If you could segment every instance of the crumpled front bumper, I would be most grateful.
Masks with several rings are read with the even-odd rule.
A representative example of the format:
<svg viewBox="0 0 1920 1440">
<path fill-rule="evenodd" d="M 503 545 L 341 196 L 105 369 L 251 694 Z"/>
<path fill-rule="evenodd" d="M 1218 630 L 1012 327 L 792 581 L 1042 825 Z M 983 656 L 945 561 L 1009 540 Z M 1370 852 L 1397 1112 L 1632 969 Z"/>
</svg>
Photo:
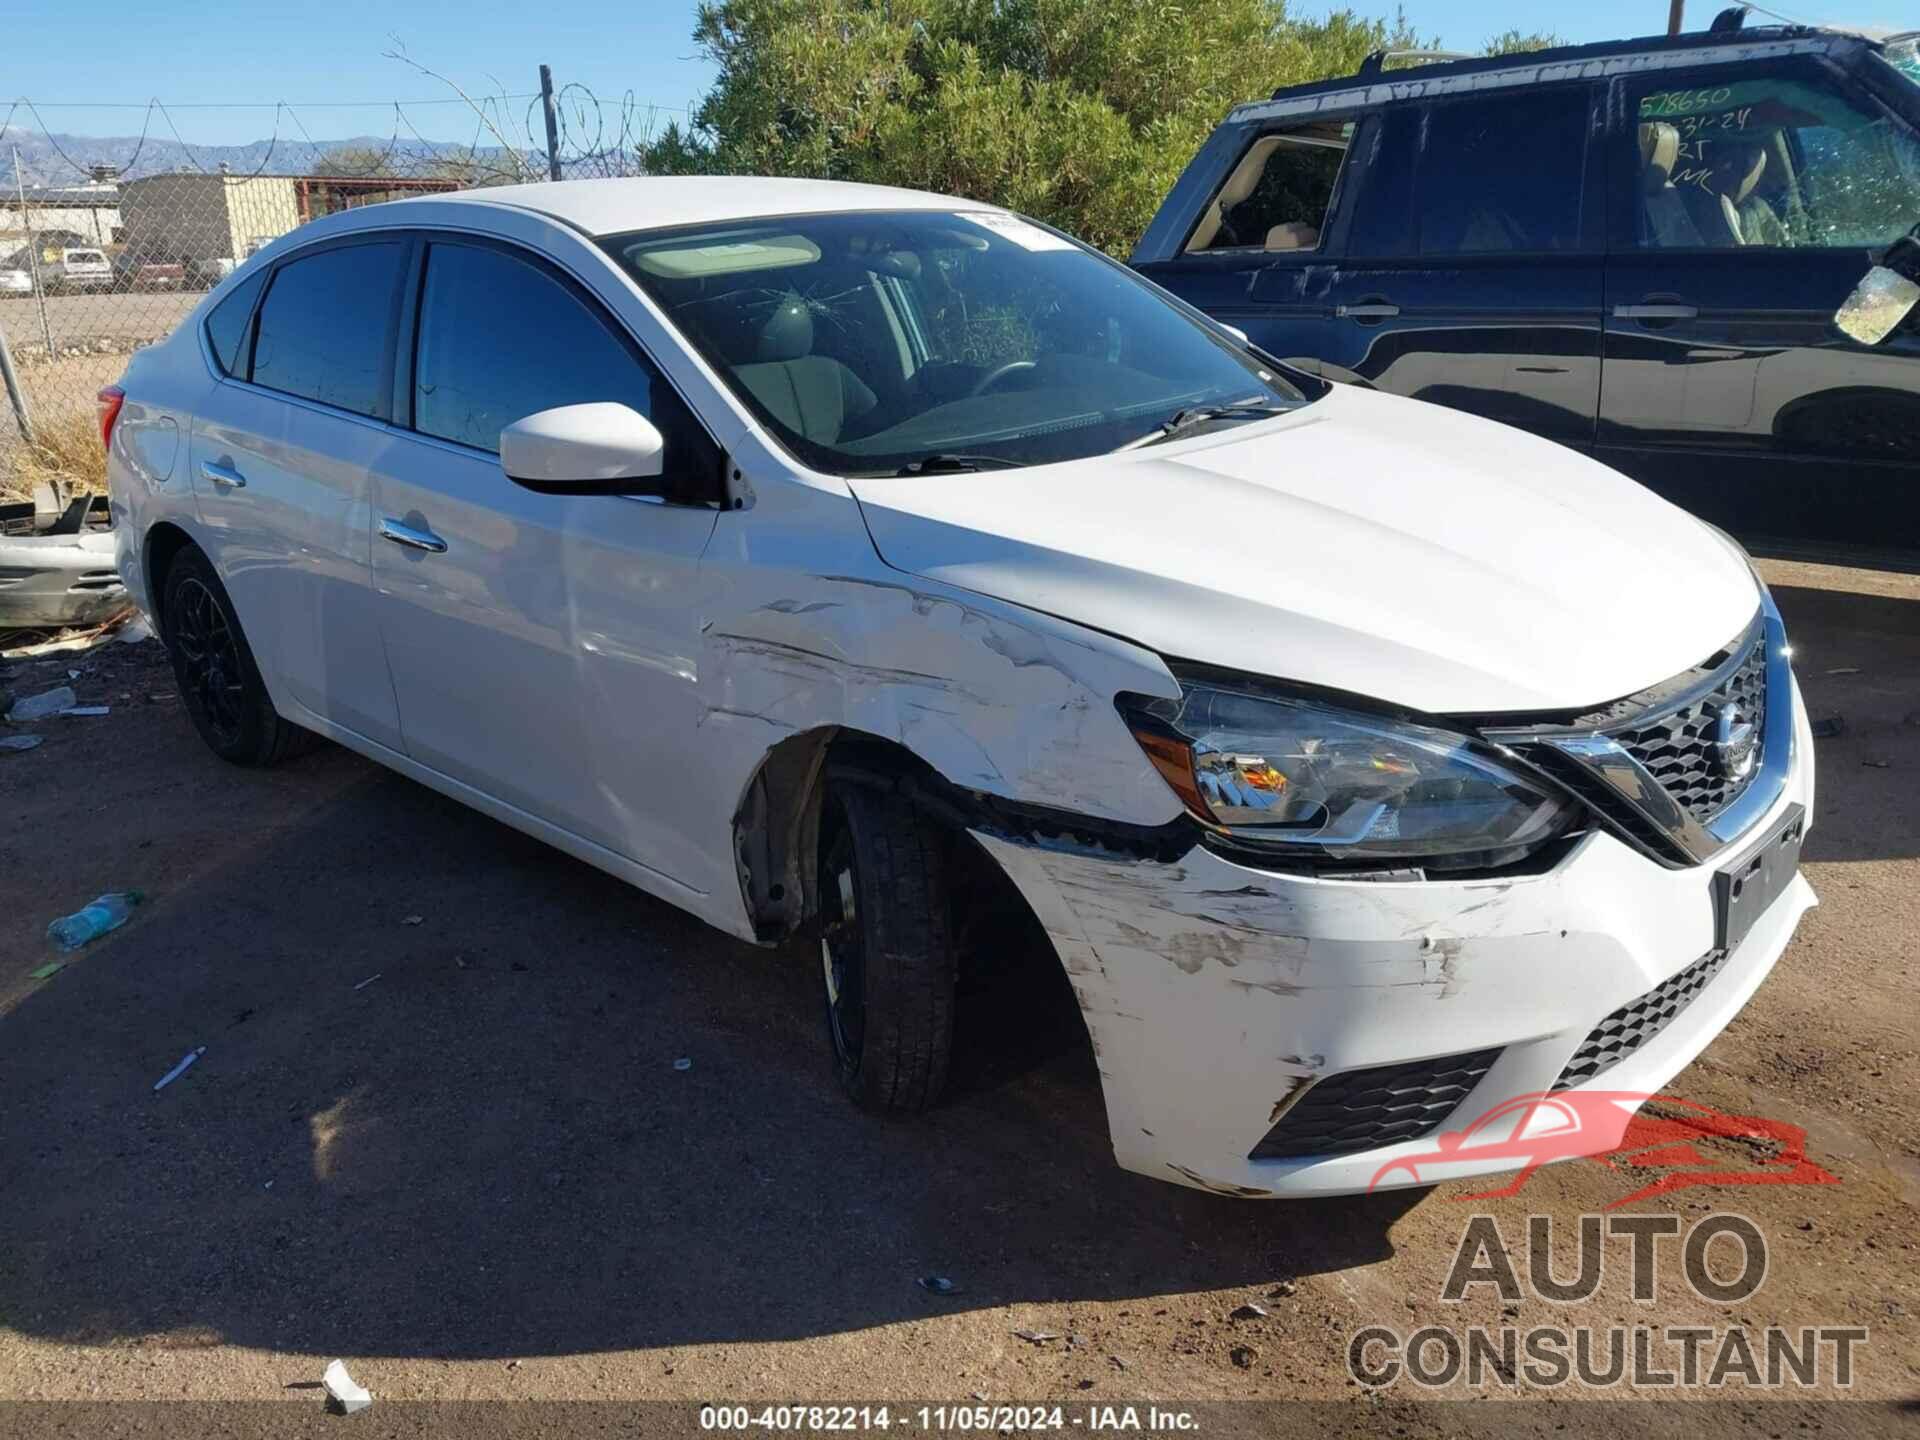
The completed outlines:
<svg viewBox="0 0 1920 1440">
<path fill-rule="evenodd" d="M 1248 1158 L 1303 1086 L 1339 1072 L 1497 1048 L 1500 1056 L 1445 1122 L 1457 1129 L 1512 1097 L 1548 1090 L 1595 1025 L 1714 949 L 1713 865 L 1667 870 L 1606 833 L 1594 832 L 1549 873 L 1518 878 L 1407 882 L 1337 880 L 1260 872 L 1198 847 L 1172 863 L 975 832 L 1039 916 L 1071 978 L 1093 1040 L 1118 1163 L 1137 1172 L 1242 1197 L 1364 1192 L 1395 1158 L 1431 1155 L 1433 1136 L 1350 1154 L 1277 1160 Z M 1696 997 L 1664 1029 L 1593 1083 L 1610 1092 L 1657 1092 L 1719 1033 L 1765 978 L 1816 897 L 1797 874 Z M 1796 694 L 1794 764 L 1781 796 L 1748 836 L 1757 840 L 1796 804 L 1813 816 L 1812 739 Z M 1517 1168 L 1514 1158 L 1460 1159 L 1447 1166 L 1451 1177 Z M 1412 1181 L 1404 1170 L 1381 1186 Z"/>
</svg>

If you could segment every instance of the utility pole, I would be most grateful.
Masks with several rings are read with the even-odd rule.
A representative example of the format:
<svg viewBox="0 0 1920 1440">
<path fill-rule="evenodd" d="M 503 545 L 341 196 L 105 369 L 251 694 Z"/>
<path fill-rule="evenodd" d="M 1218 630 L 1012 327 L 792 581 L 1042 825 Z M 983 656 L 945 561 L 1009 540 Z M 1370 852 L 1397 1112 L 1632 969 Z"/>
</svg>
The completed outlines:
<svg viewBox="0 0 1920 1440">
<path fill-rule="evenodd" d="M 544 115 L 550 181 L 559 181 L 562 177 L 558 145 L 557 116 L 551 69 L 547 64 L 540 64 L 539 72 L 542 104 Z"/>
<path fill-rule="evenodd" d="M 55 353 L 46 306 L 45 288 L 40 271 L 40 258 L 26 201 L 22 169 L 17 144 L 11 148 L 16 178 L 16 190 L 23 228 L 27 236 L 30 272 L 46 349 L 49 359 L 55 358 Z"/>
<path fill-rule="evenodd" d="M 1670 7 L 1668 31 L 1668 35 L 1677 35 L 1683 32 L 1685 0 L 1670 0 Z"/>
</svg>

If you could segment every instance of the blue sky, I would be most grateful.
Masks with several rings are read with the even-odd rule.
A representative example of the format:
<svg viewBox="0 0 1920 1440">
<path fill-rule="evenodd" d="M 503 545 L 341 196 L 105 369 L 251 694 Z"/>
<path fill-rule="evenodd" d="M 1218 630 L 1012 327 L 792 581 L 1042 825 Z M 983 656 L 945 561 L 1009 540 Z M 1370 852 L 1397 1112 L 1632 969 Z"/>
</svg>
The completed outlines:
<svg viewBox="0 0 1920 1440">
<path fill-rule="evenodd" d="M 274 102 L 285 100 L 313 138 L 391 134 L 396 124 L 392 101 L 445 100 L 449 90 L 382 54 L 397 37 L 417 59 L 473 91 L 533 92 L 541 60 L 552 65 L 558 82 L 581 82 L 611 103 L 631 89 L 644 106 L 684 107 L 702 92 L 712 73 L 693 53 L 693 0 L 572 0 L 548 6 L 437 3 L 433 0 L 337 0 L 285 10 L 256 0 L 189 0 L 188 6 L 114 6 L 77 29 L 73 6 L 34 0 L 0 7 L 0 120 L 19 96 L 31 97 L 54 130 L 87 135 L 138 134 L 146 100 L 159 97 L 189 144 L 236 143 L 265 138 L 275 130 Z M 1473 48 L 1506 27 L 1550 28 L 1577 42 L 1664 29 L 1667 0 L 1627 0 L 1607 5 L 1491 0 L 1407 0 L 1407 15 L 1420 30 L 1458 48 Z M 1889 28 L 1911 0 L 1779 0 L 1774 7 L 1797 19 Z M 405 119 L 434 141 L 468 141 L 475 127 L 463 106 L 442 103 L 405 106 Z M 1703 27 L 1719 7 L 1718 0 L 1689 0 L 1689 24 Z M 1391 11 L 1394 0 L 1352 0 L 1362 13 Z M 262 108 L 201 108 L 211 103 L 259 102 Z M 281 133 L 298 138 L 293 120 L 280 117 Z M 1306 14 L 1330 8 L 1310 1 L 1296 7 Z M 514 100 L 515 119 L 525 116 L 525 100 Z M 170 133 L 157 116 L 154 133 Z"/>
</svg>

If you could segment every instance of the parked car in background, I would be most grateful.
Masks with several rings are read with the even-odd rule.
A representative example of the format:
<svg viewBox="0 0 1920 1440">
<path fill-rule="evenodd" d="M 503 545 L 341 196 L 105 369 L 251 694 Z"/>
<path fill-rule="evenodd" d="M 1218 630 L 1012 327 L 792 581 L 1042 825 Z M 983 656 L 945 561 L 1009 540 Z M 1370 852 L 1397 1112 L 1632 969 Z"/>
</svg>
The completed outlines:
<svg viewBox="0 0 1920 1440">
<path fill-rule="evenodd" d="M 49 293 L 95 292 L 110 289 L 114 282 L 113 266 L 102 250 L 92 248 L 60 247 L 41 257 L 40 270 L 42 284 Z"/>
<path fill-rule="evenodd" d="M 178 260 L 124 252 L 114 260 L 114 289 L 135 292 L 158 292 L 183 289 L 186 283 L 186 266 Z"/>
<path fill-rule="evenodd" d="M 32 294 L 34 290 L 34 279 L 28 256 L 22 251 L 6 257 L 0 257 L 0 297 Z"/>
<path fill-rule="evenodd" d="M 1429 400 L 1527 429 L 1592 454 L 1753 544 L 1779 549 L 1862 547 L 1920 561 L 1920 322 L 1913 315 L 1875 344 L 1838 331 L 1833 318 L 1884 250 L 1920 222 L 1920 81 L 1912 37 L 1885 43 L 1802 27 L 1740 30 L 1737 13 L 1704 33 L 1388 69 L 1376 55 L 1354 76 L 1288 89 L 1232 112 L 1177 182 L 1131 259 L 1144 274 L 1251 337 L 1263 350 L 1325 377 Z"/>
<path fill-rule="evenodd" d="M 197 290 L 209 290 L 233 273 L 236 267 L 236 261 L 229 257 L 204 258 L 200 257 L 188 257 L 184 263 L 185 287 Z"/>
<path fill-rule="evenodd" d="M 1607 1086 L 1654 1093 L 1714 1037 L 1765 978 L 1814 896 L 1796 866 L 1813 796 L 1813 748 L 1778 612 L 1737 544 L 1570 449 L 1467 416 L 1290 372 L 1100 253 L 1003 209 L 912 191 L 811 181 L 707 177 L 572 181 L 377 204 L 318 219 L 246 264 L 101 396 L 120 572 L 165 639 L 190 718 L 217 756 L 264 765 L 316 731 L 754 942 L 812 941 L 826 1054 L 849 1095 L 875 1110 L 919 1110 L 941 1094 L 960 978 L 1006 954 L 1058 957 L 1094 1039 L 1117 1158 L 1139 1172 L 1240 1197 L 1359 1191 L 1443 1124 L 1516 1094 Z M 1517 1163 L 1500 1153 L 1467 1158 L 1474 1174 Z"/>
</svg>

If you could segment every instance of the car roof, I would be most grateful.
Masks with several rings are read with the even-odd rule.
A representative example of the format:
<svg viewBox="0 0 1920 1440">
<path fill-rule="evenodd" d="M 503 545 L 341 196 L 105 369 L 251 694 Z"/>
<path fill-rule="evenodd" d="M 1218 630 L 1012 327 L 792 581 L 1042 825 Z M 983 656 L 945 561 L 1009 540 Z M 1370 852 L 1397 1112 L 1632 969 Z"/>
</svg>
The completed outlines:
<svg viewBox="0 0 1920 1440">
<path fill-rule="evenodd" d="M 1804 26 L 1775 26 L 1601 42 L 1499 56 L 1440 60 L 1392 70 L 1384 69 L 1385 51 L 1369 56 L 1356 73 L 1275 90 L 1269 99 L 1236 106 L 1224 123 L 1230 125 L 1269 118 L 1275 114 L 1379 104 L 1428 96 L 1607 77 L 1619 74 L 1798 53 L 1842 54 L 1881 48 L 1861 35 Z"/>
<path fill-rule="evenodd" d="M 772 216 L 890 210 L 1000 210 L 999 206 L 909 189 L 835 181 L 739 176 L 642 177 L 570 180 L 505 186 L 390 201 L 391 206 L 458 203 L 507 207 L 536 212 L 594 236 Z"/>
</svg>

